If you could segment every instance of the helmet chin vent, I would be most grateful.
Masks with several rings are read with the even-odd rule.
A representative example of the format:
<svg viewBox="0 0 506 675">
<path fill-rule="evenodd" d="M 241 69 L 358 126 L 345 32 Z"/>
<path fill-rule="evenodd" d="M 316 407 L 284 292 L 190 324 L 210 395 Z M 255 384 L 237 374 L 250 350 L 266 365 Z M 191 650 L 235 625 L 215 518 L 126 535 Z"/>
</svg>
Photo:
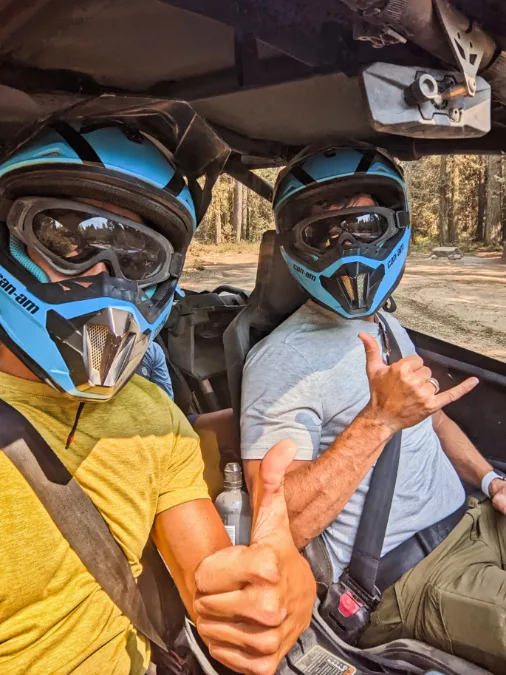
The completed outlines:
<svg viewBox="0 0 506 675">
<path fill-rule="evenodd" d="M 84 323 L 81 334 L 82 346 L 81 351 L 85 368 L 83 380 L 79 383 L 77 388 L 81 391 L 86 391 L 90 388 L 113 390 L 133 372 L 142 358 L 148 345 L 148 337 L 140 333 L 138 325 L 130 312 L 111 308 L 106 308 Z M 79 339 L 79 332 L 77 330 L 73 337 L 76 344 Z"/>
<path fill-rule="evenodd" d="M 108 387 L 115 386 L 131 356 L 132 349 L 136 340 L 136 334 L 129 331 L 122 334 L 115 334 L 109 326 L 91 323 L 87 323 L 85 328 L 86 351 L 88 358 L 88 373 L 89 383 L 95 386 L 104 386 Z"/>
<path fill-rule="evenodd" d="M 351 278 L 347 275 L 343 275 L 340 279 L 349 300 L 352 302 L 355 300 L 355 293 L 352 282 Z"/>
<path fill-rule="evenodd" d="M 365 273 L 361 273 L 354 279 L 347 275 L 342 275 L 339 279 L 349 300 L 350 304 L 358 308 L 362 307 L 365 301 L 366 275 Z"/>
<path fill-rule="evenodd" d="M 357 284 L 358 300 L 363 302 L 365 299 L 366 278 L 366 274 L 363 273 L 358 275 L 357 280 Z"/>
<path fill-rule="evenodd" d="M 384 277 L 384 266 L 381 265 L 374 269 L 360 262 L 353 262 L 342 266 L 331 277 L 320 276 L 321 287 L 334 299 L 336 304 L 350 317 L 355 316 L 363 316 L 376 310 L 373 301 L 376 292 Z M 328 301 L 326 305 L 333 309 L 333 305 Z"/>
<path fill-rule="evenodd" d="M 93 370 L 99 372 L 101 371 L 102 360 L 104 355 L 108 337 L 110 332 L 108 328 L 109 327 L 92 324 L 87 324 L 87 335 L 89 342 L 90 365 Z"/>
</svg>

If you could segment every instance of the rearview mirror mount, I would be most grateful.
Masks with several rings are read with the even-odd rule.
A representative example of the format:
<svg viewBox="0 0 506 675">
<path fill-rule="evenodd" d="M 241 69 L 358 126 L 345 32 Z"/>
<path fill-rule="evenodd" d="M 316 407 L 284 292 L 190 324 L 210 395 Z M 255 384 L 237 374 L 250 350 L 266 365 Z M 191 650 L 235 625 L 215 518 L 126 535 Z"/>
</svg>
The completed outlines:
<svg viewBox="0 0 506 675">
<path fill-rule="evenodd" d="M 367 67 L 362 73 L 362 81 L 372 125 L 375 131 L 411 137 L 432 138 L 450 138 L 479 137 L 489 133 L 491 124 L 491 87 L 482 77 L 476 77 L 476 93 L 472 96 L 468 95 L 461 73 L 450 71 L 401 66 L 378 62 Z"/>
</svg>

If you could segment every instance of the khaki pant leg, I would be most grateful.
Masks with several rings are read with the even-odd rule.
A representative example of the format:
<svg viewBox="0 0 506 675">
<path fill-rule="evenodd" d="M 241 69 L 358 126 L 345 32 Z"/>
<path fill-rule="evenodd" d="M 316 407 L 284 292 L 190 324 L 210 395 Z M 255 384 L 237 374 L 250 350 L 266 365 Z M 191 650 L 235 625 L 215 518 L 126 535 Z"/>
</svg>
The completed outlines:
<svg viewBox="0 0 506 675">
<path fill-rule="evenodd" d="M 445 541 L 429 556 L 406 574 L 385 594 L 384 599 L 372 617 L 371 624 L 364 636 L 360 646 L 371 646 L 404 636 L 417 639 L 476 663 L 481 666 L 501 675 L 506 674 L 506 517 L 497 513 L 488 501 L 472 507 Z"/>
<path fill-rule="evenodd" d="M 365 649 L 383 644 L 405 637 L 410 637 L 405 630 L 402 619 L 394 585 L 385 591 L 381 602 L 377 610 L 372 614 L 370 623 L 359 643 L 360 648 Z"/>
</svg>

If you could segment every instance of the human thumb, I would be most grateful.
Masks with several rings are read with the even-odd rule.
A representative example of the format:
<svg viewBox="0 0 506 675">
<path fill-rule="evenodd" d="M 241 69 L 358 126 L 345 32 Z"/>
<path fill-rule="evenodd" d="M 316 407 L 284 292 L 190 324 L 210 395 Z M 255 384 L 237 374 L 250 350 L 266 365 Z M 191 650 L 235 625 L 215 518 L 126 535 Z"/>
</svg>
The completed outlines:
<svg viewBox="0 0 506 675">
<path fill-rule="evenodd" d="M 270 449 L 261 462 L 255 487 L 251 544 L 259 543 L 267 538 L 275 537 L 280 539 L 287 534 L 291 537 L 290 529 L 284 491 L 284 478 L 289 465 L 294 461 L 298 447 L 293 441 L 286 439 L 279 442 Z"/>
<path fill-rule="evenodd" d="M 364 345 L 366 357 L 366 367 L 368 378 L 378 372 L 378 370 L 382 370 L 388 366 L 384 364 L 379 346 L 375 338 L 369 334 L 362 331 L 358 336 Z"/>
<path fill-rule="evenodd" d="M 502 492 L 497 492 L 493 498 L 492 503 L 495 509 L 501 513 L 506 515 L 506 494 Z"/>
</svg>

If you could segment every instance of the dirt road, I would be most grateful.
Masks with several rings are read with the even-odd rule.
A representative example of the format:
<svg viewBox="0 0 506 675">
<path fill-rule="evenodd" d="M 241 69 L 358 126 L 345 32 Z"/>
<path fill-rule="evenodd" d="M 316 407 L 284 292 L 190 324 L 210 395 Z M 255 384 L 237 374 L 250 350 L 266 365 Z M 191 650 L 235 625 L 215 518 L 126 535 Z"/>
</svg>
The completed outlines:
<svg viewBox="0 0 506 675">
<path fill-rule="evenodd" d="M 497 256 L 465 257 L 458 261 L 432 260 L 426 254 L 409 256 L 406 273 L 394 296 L 398 304 L 397 317 L 406 326 L 501 360 L 506 361 L 506 265 L 500 263 Z M 256 273 L 257 255 L 250 253 L 227 253 L 223 254 L 206 254 L 205 260 L 198 261 L 198 269 L 189 267 L 183 279 L 183 285 L 200 290 L 209 290 L 223 283 L 234 285 L 249 290 L 253 288 Z"/>
</svg>

